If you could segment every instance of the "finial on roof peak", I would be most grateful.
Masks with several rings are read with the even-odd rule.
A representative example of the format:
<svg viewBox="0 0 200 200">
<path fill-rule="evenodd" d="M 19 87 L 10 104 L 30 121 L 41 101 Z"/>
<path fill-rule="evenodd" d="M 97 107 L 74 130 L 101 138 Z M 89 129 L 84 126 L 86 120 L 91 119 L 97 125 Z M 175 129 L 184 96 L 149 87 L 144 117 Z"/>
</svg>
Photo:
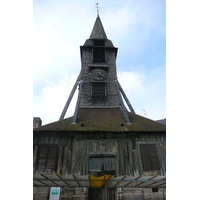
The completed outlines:
<svg viewBox="0 0 200 200">
<path fill-rule="evenodd" d="M 99 15 L 99 9 L 100 7 L 98 5 L 98 1 L 95 5 L 95 6 L 97 9 L 97 18 Z"/>
</svg>

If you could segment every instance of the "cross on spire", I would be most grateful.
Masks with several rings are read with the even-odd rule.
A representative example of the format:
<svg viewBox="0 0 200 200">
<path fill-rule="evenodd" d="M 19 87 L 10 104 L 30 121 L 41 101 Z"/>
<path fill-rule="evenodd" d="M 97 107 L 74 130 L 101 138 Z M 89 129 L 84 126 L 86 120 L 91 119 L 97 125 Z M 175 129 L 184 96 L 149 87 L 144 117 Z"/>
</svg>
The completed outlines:
<svg viewBox="0 0 200 200">
<path fill-rule="evenodd" d="M 97 15 L 99 15 L 99 9 L 100 7 L 98 5 L 98 1 L 95 5 L 95 6 L 97 9 Z"/>
</svg>

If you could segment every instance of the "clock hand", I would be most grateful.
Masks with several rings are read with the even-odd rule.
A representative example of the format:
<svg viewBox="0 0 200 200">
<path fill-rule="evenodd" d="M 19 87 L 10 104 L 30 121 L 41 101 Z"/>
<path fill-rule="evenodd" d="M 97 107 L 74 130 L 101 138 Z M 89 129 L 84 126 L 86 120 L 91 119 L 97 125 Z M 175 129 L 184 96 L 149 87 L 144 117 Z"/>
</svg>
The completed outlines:
<svg viewBox="0 0 200 200">
<path fill-rule="evenodd" d="M 97 74 L 104 78 L 104 77 L 101 73 L 97 72 Z"/>
</svg>

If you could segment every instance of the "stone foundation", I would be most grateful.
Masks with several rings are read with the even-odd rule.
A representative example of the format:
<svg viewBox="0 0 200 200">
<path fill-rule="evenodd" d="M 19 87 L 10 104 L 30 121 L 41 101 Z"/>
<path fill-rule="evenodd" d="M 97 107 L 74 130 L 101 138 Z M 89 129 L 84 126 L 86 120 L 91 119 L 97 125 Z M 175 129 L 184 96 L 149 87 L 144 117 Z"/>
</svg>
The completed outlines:
<svg viewBox="0 0 200 200">
<path fill-rule="evenodd" d="M 160 188 L 159 187 L 158 192 L 154 192 L 153 193 L 152 188 L 127 188 L 129 189 L 118 188 L 117 191 L 117 200 L 166 200 L 166 189 L 164 188 Z M 87 194 L 87 189 L 85 188 L 62 188 L 61 191 L 60 200 L 86 200 L 88 199 Z M 49 196 L 50 188 L 46 187 L 34 187 L 33 190 L 33 200 L 49 200 Z"/>
</svg>

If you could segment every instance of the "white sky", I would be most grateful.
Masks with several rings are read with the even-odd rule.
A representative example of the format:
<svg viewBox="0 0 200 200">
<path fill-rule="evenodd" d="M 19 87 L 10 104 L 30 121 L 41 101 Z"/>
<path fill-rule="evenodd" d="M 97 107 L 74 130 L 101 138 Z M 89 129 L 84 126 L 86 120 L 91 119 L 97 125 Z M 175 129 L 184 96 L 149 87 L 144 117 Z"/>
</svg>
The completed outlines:
<svg viewBox="0 0 200 200">
<path fill-rule="evenodd" d="M 117 63 L 118 79 L 136 113 L 151 119 L 156 120 L 166 118 L 166 20 L 166 11 L 165 1 L 156 0 L 132 1 L 118 1 L 103 1 L 99 2 L 100 10 L 100 17 L 108 38 L 113 42 L 114 46 L 118 48 Z M 80 51 L 80 47 L 90 35 L 96 19 L 96 8 L 94 7 L 96 2 L 91 0 L 86 2 L 77 0 L 71 1 L 58 0 L 56 1 L 49 1 L 33 0 L 33 34 L 34 38 L 33 47 L 33 53 L 34 57 L 33 64 L 33 117 L 40 117 L 44 124 L 50 123 L 58 120 L 81 68 Z M 75 95 L 65 116 L 66 117 L 72 116 L 74 112 L 76 101 L 76 95 Z"/>
</svg>

